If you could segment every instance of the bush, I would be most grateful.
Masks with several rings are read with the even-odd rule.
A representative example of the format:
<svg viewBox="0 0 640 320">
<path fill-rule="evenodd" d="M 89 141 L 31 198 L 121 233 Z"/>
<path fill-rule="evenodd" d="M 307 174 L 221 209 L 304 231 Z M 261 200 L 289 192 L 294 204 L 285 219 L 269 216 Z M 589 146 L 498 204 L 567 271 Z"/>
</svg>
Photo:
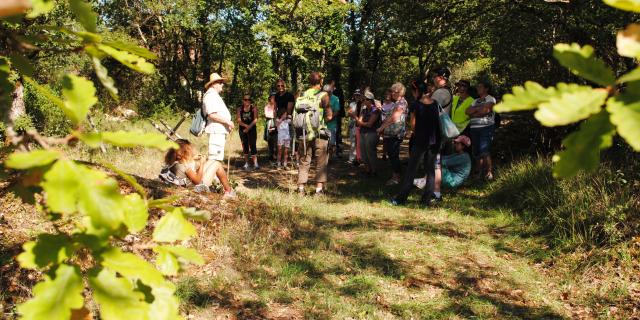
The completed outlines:
<svg viewBox="0 0 640 320">
<path fill-rule="evenodd" d="M 611 245 L 630 238 L 640 233 L 637 229 L 640 216 L 640 195 L 633 190 L 640 185 L 640 181 L 632 174 L 633 168 L 627 167 L 628 173 L 613 166 L 612 163 L 605 163 L 596 173 L 580 175 L 571 179 L 557 180 L 551 176 L 551 162 L 540 158 L 536 160 L 523 160 L 515 163 L 503 171 L 499 178 L 490 187 L 488 199 L 491 203 L 509 208 L 516 212 L 529 222 L 539 225 L 543 231 L 548 232 L 556 245 L 571 247 L 581 245 Z"/>
<path fill-rule="evenodd" d="M 62 136 L 68 133 L 70 128 L 70 123 L 65 116 L 62 110 L 50 101 L 29 84 L 25 82 L 24 99 L 26 112 L 32 122 L 34 127 L 41 133 L 47 136 Z"/>
</svg>

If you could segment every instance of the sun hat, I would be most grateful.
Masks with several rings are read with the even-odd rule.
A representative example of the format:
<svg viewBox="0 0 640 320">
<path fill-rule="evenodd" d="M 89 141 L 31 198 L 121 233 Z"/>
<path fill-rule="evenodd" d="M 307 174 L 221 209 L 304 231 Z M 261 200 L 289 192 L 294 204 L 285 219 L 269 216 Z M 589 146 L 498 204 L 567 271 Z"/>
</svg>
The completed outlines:
<svg viewBox="0 0 640 320">
<path fill-rule="evenodd" d="M 465 135 L 459 135 L 458 137 L 454 139 L 454 143 L 455 142 L 461 143 L 467 147 L 469 147 L 471 144 L 471 142 L 470 138 Z"/>
<path fill-rule="evenodd" d="M 222 77 L 217 73 L 212 73 L 210 76 L 210 81 L 205 84 L 205 88 L 207 88 L 211 85 L 218 82 L 225 82 L 226 79 Z"/>
</svg>

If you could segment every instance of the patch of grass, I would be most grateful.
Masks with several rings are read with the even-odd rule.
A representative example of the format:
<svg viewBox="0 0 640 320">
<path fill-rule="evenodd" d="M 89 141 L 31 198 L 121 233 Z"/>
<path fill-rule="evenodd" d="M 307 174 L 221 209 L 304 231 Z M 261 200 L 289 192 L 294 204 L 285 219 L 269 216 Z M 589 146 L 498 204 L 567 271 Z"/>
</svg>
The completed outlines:
<svg viewBox="0 0 640 320">
<path fill-rule="evenodd" d="M 582 174 L 570 179 L 560 180 L 552 178 L 550 162 L 540 158 L 536 160 L 523 160 L 513 164 L 502 172 L 496 181 L 490 185 L 488 199 L 490 204 L 504 207 L 514 211 L 526 220 L 538 226 L 551 236 L 552 243 L 561 248 L 595 245 L 599 246 L 616 244 L 640 234 L 635 226 L 640 219 L 640 196 L 635 189 L 640 182 L 627 180 L 626 174 L 609 164 L 604 164 L 595 174 Z"/>
<path fill-rule="evenodd" d="M 378 290 L 375 280 L 366 276 L 355 276 L 348 280 L 339 290 L 344 294 L 357 297 L 369 296 L 377 292 Z"/>
<path fill-rule="evenodd" d="M 200 286 L 201 280 L 195 277 L 188 276 L 179 280 L 176 284 L 176 296 L 184 303 L 201 307 L 208 305 L 211 301 L 212 298 L 206 293 L 201 290 Z"/>
</svg>

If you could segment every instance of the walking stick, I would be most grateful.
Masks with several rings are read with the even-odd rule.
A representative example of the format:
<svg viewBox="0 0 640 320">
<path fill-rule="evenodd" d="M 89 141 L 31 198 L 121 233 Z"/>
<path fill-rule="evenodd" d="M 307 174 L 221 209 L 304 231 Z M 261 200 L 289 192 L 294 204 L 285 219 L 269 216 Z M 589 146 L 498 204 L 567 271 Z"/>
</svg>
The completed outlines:
<svg viewBox="0 0 640 320">
<path fill-rule="evenodd" d="M 227 155 L 227 178 L 230 179 L 230 167 L 231 153 L 230 151 Z M 230 139 L 232 130 L 231 130 L 227 136 L 226 140 L 225 145 L 229 144 Z"/>
</svg>

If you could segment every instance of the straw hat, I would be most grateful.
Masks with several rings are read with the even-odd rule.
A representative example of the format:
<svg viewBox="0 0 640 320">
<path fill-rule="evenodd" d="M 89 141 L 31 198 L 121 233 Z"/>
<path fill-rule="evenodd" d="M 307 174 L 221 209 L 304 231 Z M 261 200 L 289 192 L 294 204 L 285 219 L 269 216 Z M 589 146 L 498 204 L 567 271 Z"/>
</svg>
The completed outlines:
<svg viewBox="0 0 640 320">
<path fill-rule="evenodd" d="M 217 82 L 225 82 L 226 79 L 222 77 L 217 73 L 212 73 L 210 76 L 210 81 L 205 84 L 205 88 L 207 88 L 211 85 Z"/>
</svg>

